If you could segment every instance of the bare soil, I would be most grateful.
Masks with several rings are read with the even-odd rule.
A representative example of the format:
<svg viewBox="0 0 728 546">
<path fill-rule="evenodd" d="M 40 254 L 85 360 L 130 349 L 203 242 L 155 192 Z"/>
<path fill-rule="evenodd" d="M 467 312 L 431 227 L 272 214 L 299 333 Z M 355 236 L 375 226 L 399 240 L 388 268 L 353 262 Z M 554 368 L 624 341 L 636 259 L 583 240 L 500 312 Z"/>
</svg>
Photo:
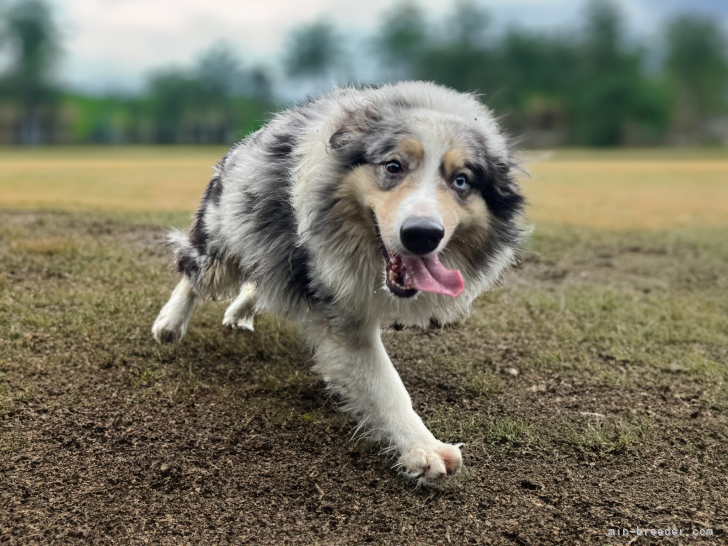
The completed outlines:
<svg viewBox="0 0 728 546">
<path fill-rule="evenodd" d="M 384 341 L 418 411 L 442 440 L 464 442 L 465 471 L 442 489 L 418 488 L 400 478 L 376 445 L 350 439 L 354 428 L 309 369 L 311 358 L 291 325 L 261 316 L 253 334 L 237 334 L 222 329 L 223 303 L 208 303 L 194 319 L 187 339 L 173 348 L 154 345 L 150 325 L 173 285 L 164 249 L 162 221 L 91 214 L 2 212 L 0 216 L 0 359 L 2 455 L 0 534 L 1 544 L 598 544 L 634 542 L 635 535 L 608 537 L 609 529 L 683 529 L 670 544 L 728 544 L 728 430 L 726 382 L 728 356 L 728 232 L 721 230 L 619 234 L 553 226 L 539 228 L 519 269 L 509 273 L 503 288 L 479 300 L 469 321 L 449 329 L 384 331 Z M 712 529 L 713 537 L 692 537 L 693 529 Z M 638 540 L 663 544 L 664 536 Z"/>
</svg>

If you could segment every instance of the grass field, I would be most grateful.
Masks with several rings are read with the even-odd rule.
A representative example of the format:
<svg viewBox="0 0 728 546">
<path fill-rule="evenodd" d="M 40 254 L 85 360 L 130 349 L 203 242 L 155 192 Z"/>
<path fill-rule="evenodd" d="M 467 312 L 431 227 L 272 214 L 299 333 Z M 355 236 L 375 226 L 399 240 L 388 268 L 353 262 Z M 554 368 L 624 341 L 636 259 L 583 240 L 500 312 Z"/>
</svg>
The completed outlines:
<svg viewBox="0 0 728 546">
<path fill-rule="evenodd" d="M 712 529 L 713 537 L 673 539 L 671 543 L 726 544 L 728 527 L 728 153 L 721 151 L 564 151 L 529 166 L 533 178 L 525 180 L 534 230 L 519 268 L 508 273 L 504 287 L 479 299 L 469 320 L 453 329 L 384 331 L 384 341 L 418 411 L 441 440 L 464 442 L 465 471 L 444 490 L 416 489 L 398 478 L 377 446 L 351 442 L 352 424 L 326 395 L 293 326 L 261 316 L 252 335 L 235 334 L 221 328 L 223 302 L 208 302 L 194 318 L 183 344 L 162 348 L 151 341 L 150 325 L 174 283 L 162 243 L 167 225 L 185 225 L 221 149 L 0 149 L 0 412 L 2 460 L 0 543 L 29 543 L 358 544 L 627 544 L 635 536 L 608 538 L 608 529 Z"/>
<path fill-rule="evenodd" d="M 530 178 L 525 176 L 523 182 L 532 204 L 530 214 L 533 221 L 623 229 L 648 227 L 657 228 L 691 225 L 725 225 L 728 221 L 728 149 L 662 149 L 633 151 L 593 151 L 575 150 L 527 154 L 524 163 Z M 214 165 L 227 150 L 215 147 L 111 147 L 78 148 L 0 149 L 0 207 L 76 210 L 94 209 L 112 211 L 190 211 L 195 209 Z"/>
</svg>

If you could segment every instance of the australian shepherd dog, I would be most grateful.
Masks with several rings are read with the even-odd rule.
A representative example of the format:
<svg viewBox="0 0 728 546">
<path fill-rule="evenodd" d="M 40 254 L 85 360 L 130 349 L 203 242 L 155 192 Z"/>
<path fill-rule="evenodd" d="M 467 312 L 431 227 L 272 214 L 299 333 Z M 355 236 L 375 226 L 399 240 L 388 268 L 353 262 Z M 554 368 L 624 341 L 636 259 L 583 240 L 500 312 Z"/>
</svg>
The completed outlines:
<svg viewBox="0 0 728 546">
<path fill-rule="evenodd" d="M 513 260 L 522 235 L 520 220 L 524 199 L 514 176 L 517 168 L 507 142 L 491 112 L 473 96 L 424 82 L 405 82 L 377 87 L 340 88 L 278 114 L 265 126 L 233 147 L 215 168 L 189 232 L 174 232 L 170 238 L 181 279 L 152 327 L 157 342 L 178 341 L 185 335 L 193 309 L 206 298 L 232 298 L 222 323 L 233 329 L 252 330 L 254 314 L 265 310 L 297 322 L 314 355 L 315 369 L 371 438 L 385 443 L 397 455 L 397 466 L 404 475 L 426 485 L 440 482 L 462 468 L 460 448 L 436 439 L 412 408 L 411 400 L 381 341 L 380 328 L 394 324 L 424 328 L 450 323 L 467 315 L 473 299 L 493 286 Z"/>
</svg>

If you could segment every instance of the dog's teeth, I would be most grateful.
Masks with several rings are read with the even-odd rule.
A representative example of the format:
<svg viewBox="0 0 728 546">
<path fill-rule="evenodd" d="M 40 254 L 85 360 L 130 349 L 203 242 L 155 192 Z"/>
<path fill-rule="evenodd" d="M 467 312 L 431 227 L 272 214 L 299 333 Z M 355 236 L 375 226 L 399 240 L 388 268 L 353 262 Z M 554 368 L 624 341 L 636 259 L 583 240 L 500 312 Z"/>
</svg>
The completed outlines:
<svg viewBox="0 0 728 546">
<path fill-rule="evenodd" d="M 393 272 L 395 271 L 390 270 L 389 273 L 389 280 L 396 284 L 396 274 Z"/>
</svg>

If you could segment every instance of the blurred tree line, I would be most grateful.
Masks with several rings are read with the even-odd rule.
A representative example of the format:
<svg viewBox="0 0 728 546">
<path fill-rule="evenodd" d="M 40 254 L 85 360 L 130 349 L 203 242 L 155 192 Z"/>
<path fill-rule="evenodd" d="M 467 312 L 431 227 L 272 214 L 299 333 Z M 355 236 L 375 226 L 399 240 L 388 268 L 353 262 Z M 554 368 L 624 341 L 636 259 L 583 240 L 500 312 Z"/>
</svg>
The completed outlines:
<svg viewBox="0 0 728 546">
<path fill-rule="evenodd" d="M 408 79 L 433 80 L 459 90 L 479 92 L 514 134 L 524 135 L 526 146 L 584 145 L 589 146 L 638 145 L 672 143 L 728 143 L 728 59 L 725 36 L 718 24 L 709 18 L 685 14 L 668 21 L 659 47 L 648 48 L 627 39 L 620 11 L 610 0 L 590 0 L 579 27 L 560 33 L 495 28 L 487 12 L 473 2 L 461 2 L 440 22 L 431 21 L 415 3 L 398 4 L 382 17 L 382 26 L 369 38 L 367 47 L 354 49 L 341 31 L 323 20 L 292 31 L 277 70 L 245 67 L 232 48 L 221 43 L 204 52 L 189 69 L 164 69 L 149 76 L 145 92 L 135 97 L 91 97 L 65 91 L 53 83 L 53 67 L 59 56 L 59 37 L 47 4 L 42 0 L 26 0 L 4 6 L 0 31 L 0 46 L 12 52 L 13 63 L 0 77 L 0 142 L 32 143 L 55 142 L 229 143 L 260 127 L 292 95 L 291 90 L 324 91 L 334 83 L 362 80 L 355 63 L 365 55 L 377 61 L 375 82 Z"/>
</svg>

